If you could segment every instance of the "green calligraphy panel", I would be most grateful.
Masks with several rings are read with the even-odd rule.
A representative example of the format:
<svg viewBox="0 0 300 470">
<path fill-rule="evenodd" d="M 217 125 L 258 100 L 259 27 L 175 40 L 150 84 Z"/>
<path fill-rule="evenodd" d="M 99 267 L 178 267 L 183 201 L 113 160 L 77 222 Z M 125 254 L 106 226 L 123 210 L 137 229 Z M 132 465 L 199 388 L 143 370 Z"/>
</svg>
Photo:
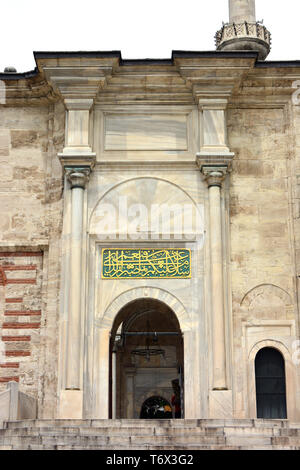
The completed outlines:
<svg viewBox="0 0 300 470">
<path fill-rule="evenodd" d="M 169 279 L 171 278 L 182 279 L 191 277 L 191 253 L 189 249 L 102 249 L 102 279 L 128 279 L 133 278 L 137 279 L 152 278 L 162 278 Z"/>
</svg>

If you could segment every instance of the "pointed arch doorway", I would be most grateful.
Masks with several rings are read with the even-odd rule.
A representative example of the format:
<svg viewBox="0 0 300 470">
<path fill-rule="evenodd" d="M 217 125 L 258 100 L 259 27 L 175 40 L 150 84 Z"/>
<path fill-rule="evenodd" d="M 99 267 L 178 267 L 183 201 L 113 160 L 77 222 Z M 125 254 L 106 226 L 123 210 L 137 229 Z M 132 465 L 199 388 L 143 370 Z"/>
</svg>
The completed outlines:
<svg viewBox="0 0 300 470">
<path fill-rule="evenodd" d="M 122 308 L 116 317 L 111 331 L 110 352 L 110 417 L 122 419 L 147 419 L 147 415 L 145 405 L 153 401 L 153 405 L 149 412 L 149 420 L 156 416 L 160 419 L 174 417 L 176 408 L 176 418 L 184 416 L 184 376 L 183 339 L 178 320 L 171 308 L 159 300 L 148 298 L 140 298 L 129 303 Z M 159 403 L 154 401 L 152 397 L 160 397 Z M 169 405 L 173 400 L 173 405 L 171 415 Z"/>
</svg>

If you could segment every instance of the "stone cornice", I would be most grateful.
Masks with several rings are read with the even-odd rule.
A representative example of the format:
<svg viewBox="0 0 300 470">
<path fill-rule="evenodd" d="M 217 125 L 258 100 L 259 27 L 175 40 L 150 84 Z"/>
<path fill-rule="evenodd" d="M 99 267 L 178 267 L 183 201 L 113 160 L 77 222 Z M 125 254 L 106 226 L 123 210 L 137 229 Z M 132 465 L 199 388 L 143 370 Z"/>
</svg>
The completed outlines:
<svg viewBox="0 0 300 470">
<path fill-rule="evenodd" d="M 100 88 L 104 87 L 108 76 L 112 75 L 113 67 L 118 64 L 118 58 L 113 56 L 103 57 L 92 57 L 81 55 L 83 57 L 68 55 L 61 57 L 39 53 L 36 56 L 37 65 L 39 70 L 45 77 L 49 84 L 53 87 L 54 91 L 60 94 L 63 99 L 87 98 L 91 99 L 95 98 Z"/>
<path fill-rule="evenodd" d="M 232 165 L 232 161 L 235 155 L 235 154 L 231 152 L 225 153 L 203 153 L 201 152 L 196 154 L 196 162 L 201 172 L 204 176 L 207 181 L 209 186 L 217 185 L 220 186 L 226 175 L 226 174 L 231 172 Z"/>
<path fill-rule="evenodd" d="M 95 99 L 105 105 L 135 104 L 168 105 L 184 104 L 189 105 L 200 104 L 208 100 L 227 100 L 229 107 L 237 105 L 245 107 L 250 106 L 264 107 L 283 106 L 290 98 L 293 92 L 292 83 L 300 78 L 300 61 L 276 62 L 257 62 L 257 54 L 253 52 L 202 52 L 174 51 L 172 59 L 156 61 L 152 60 L 139 60 L 123 61 L 119 52 L 95 53 L 36 53 L 35 57 L 38 67 L 29 73 L 0 74 L 0 78 L 6 85 L 6 106 L 15 105 L 25 106 L 45 105 L 63 99 Z"/>
<path fill-rule="evenodd" d="M 41 74 L 37 73 L 32 76 L 13 79 L 10 77 L 1 79 L 5 84 L 5 106 L 25 106 L 45 105 L 59 101 L 59 96 L 54 91 Z"/>
<path fill-rule="evenodd" d="M 71 170 L 80 169 L 84 170 L 87 169 L 92 170 L 94 167 L 96 160 L 96 154 L 94 153 L 80 154 L 69 154 L 59 153 L 58 156 L 63 168 L 66 170 Z"/>
<path fill-rule="evenodd" d="M 293 83 L 299 79 L 299 68 L 291 67 L 283 68 L 274 66 L 269 67 L 267 62 L 260 64 L 265 66 L 263 67 L 255 68 L 250 71 L 241 84 L 239 91 L 232 96 L 230 102 L 229 106 L 248 107 L 273 108 L 284 107 L 287 103 L 291 101 L 291 97 L 295 90 Z"/>
<path fill-rule="evenodd" d="M 201 105 L 201 102 L 214 99 L 217 100 L 228 101 L 232 95 L 238 91 L 243 80 L 254 66 L 256 61 L 257 55 L 249 55 L 245 57 L 237 55 L 228 55 L 226 58 L 222 56 L 206 57 L 200 59 L 196 57 L 184 58 L 176 58 L 174 61 L 181 76 L 186 80 L 187 86 L 191 86 L 192 92 L 196 103 Z"/>
</svg>

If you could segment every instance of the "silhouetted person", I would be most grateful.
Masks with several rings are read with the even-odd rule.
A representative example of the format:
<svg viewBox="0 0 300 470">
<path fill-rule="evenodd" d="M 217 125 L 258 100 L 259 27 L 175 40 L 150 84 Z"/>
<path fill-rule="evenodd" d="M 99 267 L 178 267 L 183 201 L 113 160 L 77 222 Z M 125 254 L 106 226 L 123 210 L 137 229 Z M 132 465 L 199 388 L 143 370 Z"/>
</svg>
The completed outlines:
<svg viewBox="0 0 300 470">
<path fill-rule="evenodd" d="M 181 418 L 181 405 L 180 388 L 179 381 L 180 380 L 176 379 L 172 381 L 172 386 L 174 394 L 173 394 L 171 399 L 171 403 L 175 410 L 175 418 L 177 419 Z"/>
</svg>

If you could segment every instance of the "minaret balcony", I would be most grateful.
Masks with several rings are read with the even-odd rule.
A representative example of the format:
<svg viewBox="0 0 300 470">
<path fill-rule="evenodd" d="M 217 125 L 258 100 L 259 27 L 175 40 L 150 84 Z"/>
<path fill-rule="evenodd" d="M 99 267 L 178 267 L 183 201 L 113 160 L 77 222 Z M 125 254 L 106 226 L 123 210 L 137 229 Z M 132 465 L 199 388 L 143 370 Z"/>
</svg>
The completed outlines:
<svg viewBox="0 0 300 470">
<path fill-rule="evenodd" d="M 271 34 L 261 22 L 246 22 L 240 23 L 229 23 L 223 24 L 223 27 L 215 35 L 216 46 L 218 51 L 254 50 L 259 52 L 259 59 L 264 60 L 270 52 L 271 46 Z"/>
</svg>

